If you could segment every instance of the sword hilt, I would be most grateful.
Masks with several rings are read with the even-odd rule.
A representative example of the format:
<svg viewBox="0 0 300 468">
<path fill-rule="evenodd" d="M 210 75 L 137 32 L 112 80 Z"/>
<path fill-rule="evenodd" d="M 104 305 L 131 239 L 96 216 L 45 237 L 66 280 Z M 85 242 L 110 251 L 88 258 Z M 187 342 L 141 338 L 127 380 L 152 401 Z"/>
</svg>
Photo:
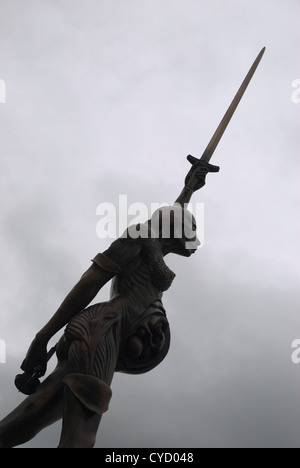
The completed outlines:
<svg viewBox="0 0 300 468">
<path fill-rule="evenodd" d="M 188 154 L 187 159 L 193 166 L 196 165 L 199 167 L 202 167 L 208 171 L 206 172 L 212 172 L 216 173 L 220 171 L 220 167 L 218 166 L 213 165 L 202 159 L 198 159 L 191 155 L 189 155 Z"/>
<path fill-rule="evenodd" d="M 198 159 L 191 155 L 187 155 L 187 159 L 192 165 L 185 179 L 185 184 L 184 188 L 179 196 L 174 203 L 180 204 L 182 206 L 189 203 L 193 193 L 201 188 L 205 185 L 205 181 L 207 173 L 212 172 L 216 173 L 220 171 L 220 167 L 211 164 L 204 159 Z M 200 168 L 200 171 L 196 170 Z"/>
<path fill-rule="evenodd" d="M 43 375 L 42 372 L 42 366 L 40 365 L 33 369 L 32 376 L 25 373 L 17 375 L 15 379 L 15 385 L 20 392 L 26 395 L 31 395 L 35 393 L 37 389 L 40 384 L 39 378 Z M 56 352 L 57 345 L 50 349 L 47 355 L 47 363 Z"/>
</svg>

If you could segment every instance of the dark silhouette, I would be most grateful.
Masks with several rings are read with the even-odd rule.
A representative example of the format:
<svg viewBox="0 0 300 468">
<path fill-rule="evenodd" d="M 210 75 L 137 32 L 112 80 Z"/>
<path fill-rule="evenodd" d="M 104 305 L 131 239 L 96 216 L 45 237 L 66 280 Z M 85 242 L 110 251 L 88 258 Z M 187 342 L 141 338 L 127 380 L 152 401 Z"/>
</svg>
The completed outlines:
<svg viewBox="0 0 300 468">
<path fill-rule="evenodd" d="M 185 208 L 193 193 L 204 185 L 209 167 L 194 164 L 186 177 L 184 189 L 174 205 L 157 211 L 144 225 L 133 227 L 141 233 L 137 238 L 132 238 L 130 229 L 112 244 L 108 250 L 96 256 L 91 266 L 84 274 L 48 323 L 36 336 L 21 367 L 25 374 L 16 380 L 19 390 L 31 395 L 0 423 L 0 448 L 6 448 L 24 444 L 44 428 L 63 417 L 63 426 L 59 448 L 93 448 L 102 414 L 107 410 L 111 396 L 110 386 L 115 372 L 134 374 L 144 373 L 152 369 L 162 361 L 168 352 L 170 343 L 170 332 L 168 320 L 162 302 L 162 295 L 171 285 L 175 275 L 166 265 L 164 258 L 169 252 L 188 257 L 194 253 L 199 245 L 194 218 Z M 50 339 L 66 325 L 65 331 L 56 348 L 58 363 L 53 373 L 40 385 L 38 378 L 45 375 L 48 361 L 47 346 Z M 112 279 L 111 300 L 87 308 L 103 286 Z M 164 222 L 169 229 L 169 236 L 162 235 Z"/>
<path fill-rule="evenodd" d="M 96 256 L 91 267 L 87 270 L 48 323 L 36 336 L 21 367 L 25 374 L 15 378 L 18 389 L 30 396 L 0 423 L 0 448 L 12 447 L 25 443 L 47 426 L 63 417 L 63 426 L 59 448 L 93 448 L 102 414 L 107 410 L 111 395 L 110 387 L 113 376 L 117 371 L 135 374 L 147 372 L 159 364 L 167 354 L 170 343 L 169 325 L 162 302 L 162 295 L 171 285 L 175 275 L 165 264 L 164 258 L 167 254 L 172 253 L 188 257 L 197 250 L 199 243 L 196 234 L 195 220 L 185 207 L 194 192 L 204 186 L 207 172 L 219 172 L 219 167 L 210 164 L 210 160 L 249 84 L 265 52 L 264 47 L 254 62 L 200 160 L 189 155 L 188 159 L 192 166 L 186 178 L 183 190 L 173 206 L 159 210 L 145 224 L 129 229 L 103 253 Z M 50 339 L 67 324 L 65 331 L 56 348 L 58 364 L 54 372 L 39 386 L 39 378 L 45 374 L 48 360 L 53 351 L 47 352 L 47 345 Z M 113 279 L 110 301 L 86 308 L 105 284 Z"/>
</svg>

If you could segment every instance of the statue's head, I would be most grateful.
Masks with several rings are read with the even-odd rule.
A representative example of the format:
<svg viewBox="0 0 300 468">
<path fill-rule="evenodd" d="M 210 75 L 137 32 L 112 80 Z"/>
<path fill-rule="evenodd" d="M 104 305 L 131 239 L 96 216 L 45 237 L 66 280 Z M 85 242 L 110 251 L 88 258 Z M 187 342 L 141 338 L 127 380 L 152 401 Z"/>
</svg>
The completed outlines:
<svg viewBox="0 0 300 468">
<path fill-rule="evenodd" d="M 164 254 L 170 253 L 174 253 L 179 255 L 188 257 L 195 253 L 200 244 L 196 231 L 196 221 L 193 215 L 189 211 L 178 204 L 161 208 L 155 211 L 150 220 L 151 228 L 157 235 L 163 247 Z"/>
</svg>

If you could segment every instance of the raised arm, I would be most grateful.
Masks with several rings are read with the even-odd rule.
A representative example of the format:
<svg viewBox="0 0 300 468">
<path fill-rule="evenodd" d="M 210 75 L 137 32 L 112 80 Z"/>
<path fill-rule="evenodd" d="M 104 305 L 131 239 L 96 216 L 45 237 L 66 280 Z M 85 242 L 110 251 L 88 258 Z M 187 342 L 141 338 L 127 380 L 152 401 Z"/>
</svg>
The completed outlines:
<svg viewBox="0 0 300 468">
<path fill-rule="evenodd" d="M 208 172 L 209 172 L 207 168 L 201 166 L 193 165 L 187 175 L 185 179 L 185 185 L 181 193 L 177 199 L 176 199 L 175 203 L 179 204 L 184 207 L 184 205 L 189 203 L 192 196 L 194 192 L 198 190 L 204 186 L 206 182 L 206 176 Z"/>
</svg>

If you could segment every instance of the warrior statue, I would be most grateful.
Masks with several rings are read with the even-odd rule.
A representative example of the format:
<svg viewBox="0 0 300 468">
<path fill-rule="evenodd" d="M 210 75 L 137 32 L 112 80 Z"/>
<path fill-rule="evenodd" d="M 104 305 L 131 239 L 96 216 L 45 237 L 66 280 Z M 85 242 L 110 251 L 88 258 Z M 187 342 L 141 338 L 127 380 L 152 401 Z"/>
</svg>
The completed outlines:
<svg viewBox="0 0 300 468">
<path fill-rule="evenodd" d="M 16 384 L 20 391 L 29 395 L 19 406 L 0 422 L 0 448 L 9 448 L 24 444 L 46 427 L 61 419 L 63 423 L 59 448 L 93 448 L 102 415 L 108 408 L 111 397 L 111 383 L 115 372 L 138 374 L 148 372 L 159 364 L 167 355 L 170 344 L 170 331 L 167 317 L 162 301 L 163 292 L 170 288 L 175 275 L 166 265 L 164 257 L 171 253 L 189 257 L 196 251 L 200 243 L 197 238 L 195 219 L 186 209 L 193 193 L 203 187 L 208 172 L 218 172 L 219 168 L 208 163 L 263 55 L 264 49 L 258 56 L 201 159 L 187 156 L 192 166 L 185 179 L 185 186 L 174 205 L 159 210 L 144 224 L 131 227 L 104 252 L 96 255 L 90 266 L 50 320 L 37 334 L 30 347 L 21 368 L 25 374 L 17 376 Z M 40 385 L 39 378 L 45 375 L 49 358 L 54 351 L 47 353 L 47 346 L 50 339 L 65 326 L 64 334 L 55 348 L 58 361 L 56 369 Z M 112 279 L 111 296 L 109 301 L 88 307 L 101 288 Z M 165 231 L 167 219 L 167 236 Z"/>
</svg>

